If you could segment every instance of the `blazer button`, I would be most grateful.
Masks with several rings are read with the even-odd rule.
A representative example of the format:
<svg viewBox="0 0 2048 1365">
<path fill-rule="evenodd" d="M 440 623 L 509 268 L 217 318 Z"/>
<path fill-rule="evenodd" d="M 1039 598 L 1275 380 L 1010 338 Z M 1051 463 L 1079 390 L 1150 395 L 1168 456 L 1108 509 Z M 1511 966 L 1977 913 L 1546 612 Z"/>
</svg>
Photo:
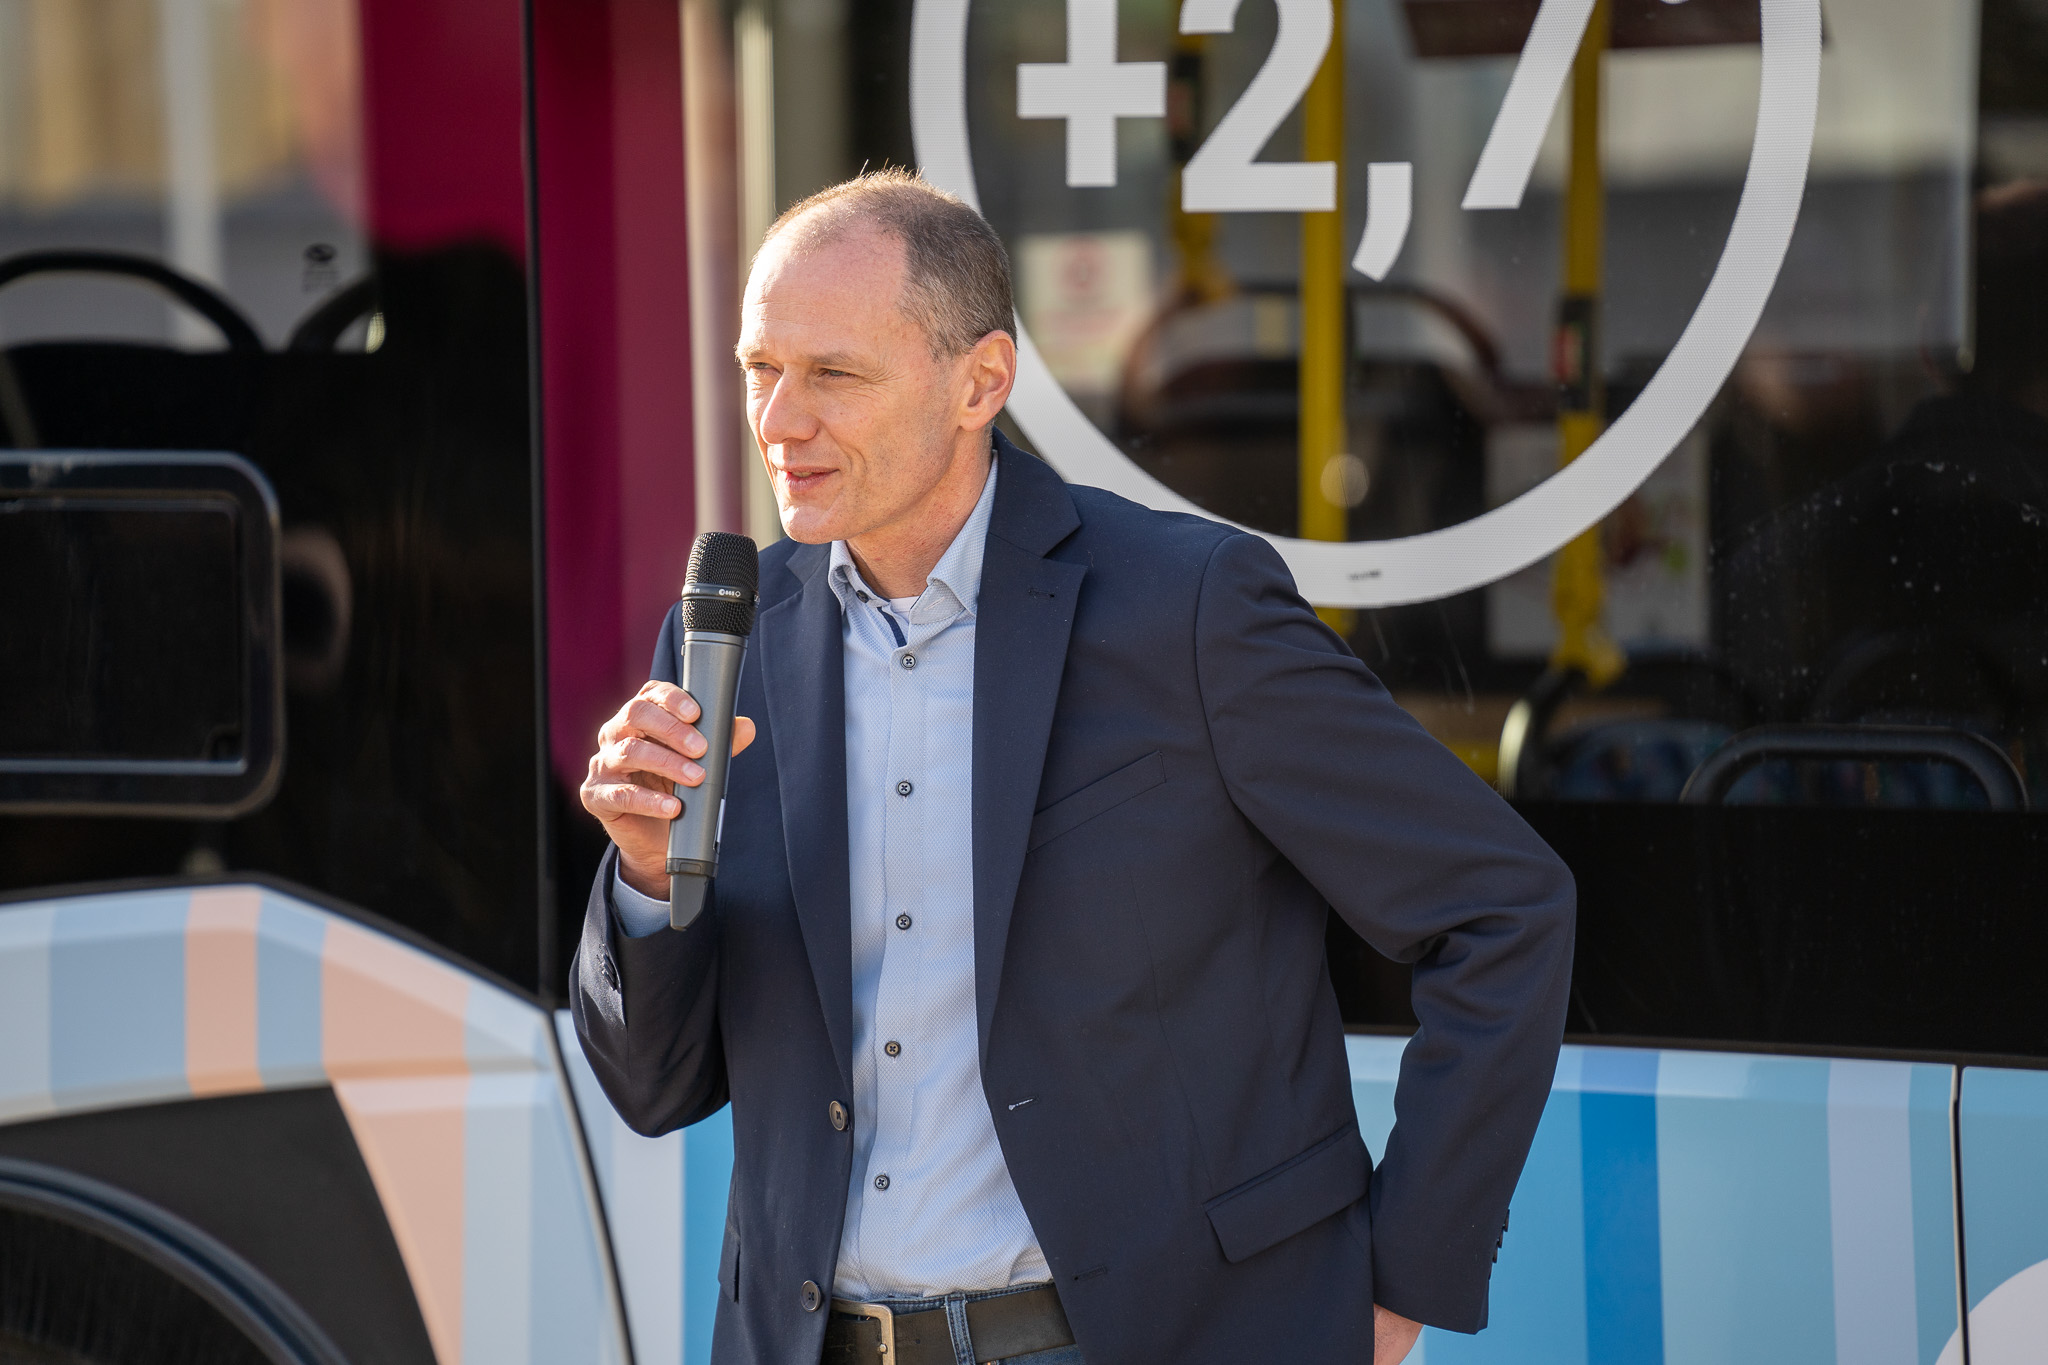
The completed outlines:
<svg viewBox="0 0 2048 1365">
<path fill-rule="evenodd" d="M 847 1109 L 843 1103 L 835 1099 L 828 1104 L 828 1115 L 831 1125 L 835 1131 L 844 1132 L 848 1126 L 849 1117 Z"/>
<path fill-rule="evenodd" d="M 800 1299 L 803 1310 L 807 1312 L 816 1312 L 820 1308 L 822 1301 L 821 1291 L 815 1282 L 806 1279 L 801 1286 Z"/>
<path fill-rule="evenodd" d="M 600 972 L 602 978 L 609 987 L 615 991 L 620 989 L 620 977 L 614 960 L 607 955 L 601 959 Z"/>
</svg>

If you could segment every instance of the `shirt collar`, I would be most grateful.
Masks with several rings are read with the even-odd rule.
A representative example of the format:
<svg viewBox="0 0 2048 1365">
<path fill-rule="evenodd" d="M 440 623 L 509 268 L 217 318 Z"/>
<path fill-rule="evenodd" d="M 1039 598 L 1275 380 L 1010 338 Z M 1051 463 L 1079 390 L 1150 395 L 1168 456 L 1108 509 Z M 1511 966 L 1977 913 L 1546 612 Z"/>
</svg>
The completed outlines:
<svg viewBox="0 0 2048 1365">
<path fill-rule="evenodd" d="M 910 623 L 917 625 L 935 624 L 962 613 L 972 616 L 976 609 L 997 478 L 997 462 L 992 459 L 983 489 L 971 514 L 928 577 L 927 585 L 910 611 Z M 831 542 L 828 579 L 844 611 L 857 601 L 856 594 L 864 592 L 880 606 L 887 603 L 863 581 L 846 542 Z"/>
</svg>

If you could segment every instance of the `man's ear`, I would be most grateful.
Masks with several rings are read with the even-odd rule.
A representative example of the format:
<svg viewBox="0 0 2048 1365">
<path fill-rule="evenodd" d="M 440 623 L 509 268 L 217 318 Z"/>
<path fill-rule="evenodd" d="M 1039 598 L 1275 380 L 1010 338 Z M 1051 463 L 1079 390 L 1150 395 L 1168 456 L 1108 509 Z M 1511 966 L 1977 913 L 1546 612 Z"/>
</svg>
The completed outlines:
<svg viewBox="0 0 2048 1365">
<path fill-rule="evenodd" d="M 995 330 L 983 336 L 963 358 L 964 399 L 961 423 L 966 429 L 975 430 L 991 424 L 1006 404 L 1017 376 L 1017 350 L 1014 338 L 1007 331 Z"/>
</svg>

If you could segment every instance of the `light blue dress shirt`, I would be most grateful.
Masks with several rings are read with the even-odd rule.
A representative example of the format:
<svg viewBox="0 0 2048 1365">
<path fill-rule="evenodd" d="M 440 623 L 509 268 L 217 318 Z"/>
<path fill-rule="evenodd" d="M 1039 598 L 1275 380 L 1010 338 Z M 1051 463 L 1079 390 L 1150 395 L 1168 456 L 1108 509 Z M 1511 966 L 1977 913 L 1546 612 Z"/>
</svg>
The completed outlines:
<svg viewBox="0 0 2048 1365">
<path fill-rule="evenodd" d="M 973 935 L 972 740 L 976 604 L 997 476 L 993 464 L 977 505 L 916 598 L 889 602 L 864 583 L 845 543 L 834 542 L 827 574 L 842 607 L 852 931 L 854 1158 L 833 1293 L 838 1297 L 867 1300 L 1000 1288 L 1052 1278 L 1004 1162 L 979 1075 Z M 635 937 L 667 926 L 669 908 L 618 881 L 614 900 L 624 930 Z"/>
</svg>

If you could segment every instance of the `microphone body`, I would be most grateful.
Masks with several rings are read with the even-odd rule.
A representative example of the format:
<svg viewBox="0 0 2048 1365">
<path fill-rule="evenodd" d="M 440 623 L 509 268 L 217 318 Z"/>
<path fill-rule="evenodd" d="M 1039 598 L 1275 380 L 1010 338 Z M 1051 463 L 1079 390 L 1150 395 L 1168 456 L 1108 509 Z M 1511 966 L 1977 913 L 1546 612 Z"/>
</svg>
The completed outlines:
<svg viewBox="0 0 2048 1365">
<path fill-rule="evenodd" d="M 699 761 L 705 776 L 698 786 L 673 785 L 682 810 L 670 823 L 666 862 L 670 883 L 671 928 L 684 929 L 697 919 L 716 870 L 739 679 L 754 615 L 758 569 L 756 546 L 748 537 L 709 531 L 699 536 L 693 549 L 682 601 L 681 685 L 697 703 L 701 714 L 696 724 L 708 747 Z"/>
</svg>

